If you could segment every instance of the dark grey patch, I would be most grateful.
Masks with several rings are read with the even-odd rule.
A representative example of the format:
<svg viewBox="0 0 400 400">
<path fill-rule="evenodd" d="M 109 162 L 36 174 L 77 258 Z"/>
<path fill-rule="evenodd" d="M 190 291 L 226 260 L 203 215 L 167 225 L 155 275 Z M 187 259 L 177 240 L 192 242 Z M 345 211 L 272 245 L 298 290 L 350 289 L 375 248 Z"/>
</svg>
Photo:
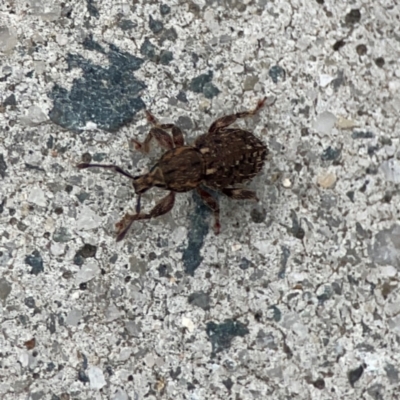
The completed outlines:
<svg viewBox="0 0 400 400">
<path fill-rule="evenodd" d="M 251 261 L 244 257 L 242 257 L 239 263 L 239 267 L 240 269 L 245 270 L 254 265 Z"/>
<path fill-rule="evenodd" d="M 333 290 L 331 286 L 329 285 L 324 285 L 323 289 L 323 293 L 317 296 L 318 302 L 320 306 L 323 306 L 325 302 L 331 298 L 333 294 Z"/>
<path fill-rule="evenodd" d="M 17 225 L 17 229 L 23 232 L 27 230 L 26 229 L 29 227 L 26 224 L 21 221 L 18 221 Z"/>
<path fill-rule="evenodd" d="M 354 385 L 361 377 L 364 372 L 364 370 L 366 367 L 366 365 L 365 364 L 361 364 L 358 368 L 354 369 L 349 372 L 348 372 L 347 376 L 349 380 L 351 386 L 354 387 Z"/>
<path fill-rule="evenodd" d="M 72 239 L 72 236 L 66 227 L 61 227 L 57 229 L 56 230 L 53 235 L 53 239 L 55 242 L 64 243 L 65 243 Z"/>
<path fill-rule="evenodd" d="M 399 269 L 400 269 L 400 225 L 394 224 L 390 228 L 382 230 L 376 234 L 373 246 L 369 247 L 369 254 L 373 262 L 379 265 L 392 265 Z"/>
<path fill-rule="evenodd" d="M 278 273 L 278 277 L 279 279 L 283 279 L 285 277 L 287 264 L 291 253 L 289 248 L 285 246 L 281 246 L 282 254 L 281 252 L 281 257 L 280 261 L 281 267 Z"/>
<path fill-rule="evenodd" d="M 50 135 L 46 143 L 46 147 L 49 149 L 52 149 L 54 145 L 54 137 L 51 135 Z"/>
<path fill-rule="evenodd" d="M 374 155 L 375 154 L 378 149 L 379 151 L 379 146 L 373 146 L 369 145 L 367 149 L 367 152 L 370 157 Z"/>
<path fill-rule="evenodd" d="M 172 368 L 169 372 L 170 377 L 174 380 L 176 380 L 178 377 L 182 372 L 182 368 L 178 366 L 175 371 Z"/>
<path fill-rule="evenodd" d="M 84 383 L 88 383 L 89 381 L 89 379 L 87 375 L 84 371 L 85 370 L 80 369 L 78 372 L 78 380 Z"/>
<path fill-rule="evenodd" d="M 156 52 L 157 48 L 150 42 L 149 38 L 146 37 L 144 41 L 141 46 L 140 51 L 141 54 L 148 59 L 153 60 L 157 59 L 156 58 Z"/>
<path fill-rule="evenodd" d="M 67 61 L 69 69 L 80 67 L 83 71 L 83 77 L 74 80 L 70 91 L 56 84 L 49 95 L 54 102 L 53 108 L 49 114 L 50 119 L 55 123 L 67 129 L 79 132 L 90 122 L 96 123 L 99 128 L 110 132 L 114 132 L 131 121 L 138 110 L 144 109 L 145 105 L 138 94 L 145 88 L 145 84 L 134 77 L 132 72 L 140 68 L 143 60 L 125 52 L 121 52 L 116 46 L 110 44 L 110 50 L 107 54 L 110 64 L 107 68 L 95 64 L 79 55 L 68 54 Z M 98 46 L 97 51 L 103 52 L 102 47 Z M 94 42 L 88 39 L 93 47 Z"/>
<path fill-rule="evenodd" d="M 4 206 L 6 201 L 5 197 L 0 204 L 0 214 L 2 214 L 4 210 Z"/>
<path fill-rule="evenodd" d="M 231 380 L 232 379 L 228 377 L 226 380 L 222 380 L 222 382 L 228 391 L 230 392 L 234 384 L 235 383 Z"/>
<path fill-rule="evenodd" d="M 25 163 L 25 168 L 29 170 L 33 170 L 43 172 L 44 172 L 46 171 L 42 168 L 38 166 L 27 163 Z"/>
<path fill-rule="evenodd" d="M 118 254 L 114 253 L 116 254 L 114 254 L 109 258 L 109 262 L 112 264 L 115 264 L 118 259 Z"/>
<path fill-rule="evenodd" d="M 104 160 L 107 156 L 107 154 L 105 153 L 95 153 L 93 156 L 93 161 L 98 162 L 100 162 Z"/>
<path fill-rule="evenodd" d="M 90 197 L 90 194 L 86 192 L 81 192 L 76 195 L 76 196 L 81 204 L 82 203 L 86 200 L 86 199 Z"/>
<path fill-rule="evenodd" d="M 149 19 L 149 27 L 153 33 L 157 34 L 160 33 L 163 29 L 164 26 L 162 22 L 163 21 L 155 20 L 150 14 Z"/>
<path fill-rule="evenodd" d="M 320 378 L 319 378 L 314 381 L 312 381 L 313 386 L 316 387 L 316 388 L 321 390 L 325 388 L 325 383 L 324 379 Z"/>
<path fill-rule="evenodd" d="M 383 67 L 385 64 L 385 59 L 383 57 L 379 57 L 375 59 L 375 63 L 379 68 L 383 68 Z"/>
<path fill-rule="evenodd" d="M 267 333 L 262 330 L 261 330 L 257 333 L 256 342 L 259 348 L 268 348 L 273 350 L 277 350 L 278 348 L 277 344 L 274 337 L 272 333 Z"/>
<path fill-rule="evenodd" d="M 86 152 L 81 155 L 81 161 L 84 163 L 90 163 L 92 161 L 92 157 L 90 153 L 88 152 Z"/>
<path fill-rule="evenodd" d="M 173 55 L 171 51 L 163 50 L 162 50 L 160 54 L 159 60 L 162 65 L 168 65 L 173 59 Z"/>
<path fill-rule="evenodd" d="M 96 6 L 94 1 L 92 0 L 86 0 L 87 5 L 87 9 L 89 13 L 92 17 L 99 18 L 100 15 L 98 10 Z"/>
<path fill-rule="evenodd" d="M 293 235 L 295 237 L 300 240 L 301 240 L 304 238 L 305 234 L 304 229 L 300 226 L 296 212 L 293 210 L 292 209 L 290 214 L 292 221 L 292 225 L 291 232 Z"/>
<path fill-rule="evenodd" d="M 206 74 L 202 74 L 197 77 L 193 78 L 189 84 L 189 90 L 190 90 L 196 93 L 202 93 L 204 88 L 207 83 L 211 83 L 213 75 L 213 71 L 210 71 Z"/>
<path fill-rule="evenodd" d="M 209 82 L 205 84 L 203 89 L 203 93 L 206 98 L 211 99 L 216 96 L 220 93 L 220 90 L 212 83 Z"/>
<path fill-rule="evenodd" d="M 166 4 L 161 4 L 160 7 L 160 12 L 162 16 L 164 16 L 170 13 L 171 9 L 171 7 Z"/>
<path fill-rule="evenodd" d="M 353 139 L 370 139 L 375 137 L 374 133 L 370 131 L 353 131 L 352 136 Z"/>
<path fill-rule="evenodd" d="M 3 154 L 0 154 L 0 176 L 4 179 L 6 175 L 7 166 L 5 162 Z"/>
<path fill-rule="evenodd" d="M 171 267 L 165 264 L 160 264 L 157 269 L 159 273 L 159 277 L 170 277 Z"/>
<path fill-rule="evenodd" d="M 137 26 L 137 25 L 130 20 L 128 19 L 123 19 L 119 21 L 118 26 L 124 31 L 126 31 L 131 30 Z"/>
<path fill-rule="evenodd" d="M 182 91 L 180 91 L 176 97 L 177 99 L 178 100 L 182 102 L 187 103 L 188 101 L 186 95 L 186 93 Z"/>
<path fill-rule="evenodd" d="M 342 295 L 342 286 L 337 282 L 333 282 L 331 285 L 333 290 L 335 294 L 340 295 Z"/>
<path fill-rule="evenodd" d="M 261 223 L 265 221 L 266 217 L 266 210 L 262 207 L 253 207 L 250 213 L 251 220 L 255 223 Z"/>
<path fill-rule="evenodd" d="M 321 196 L 321 208 L 328 210 L 329 210 L 334 207 L 337 206 L 337 197 L 334 195 L 330 193 L 322 193 Z"/>
<path fill-rule="evenodd" d="M 25 263 L 31 266 L 32 268 L 30 272 L 30 274 L 38 275 L 40 273 L 44 271 L 43 262 L 41 255 L 38 250 L 34 250 L 32 254 L 25 257 Z"/>
<path fill-rule="evenodd" d="M 391 138 L 384 136 L 383 137 L 379 137 L 379 141 L 382 145 L 391 146 L 393 145 L 393 142 Z"/>
<path fill-rule="evenodd" d="M 359 9 L 353 9 L 346 15 L 345 19 L 345 23 L 347 26 L 351 26 L 359 22 L 361 18 L 361 14 Z"/>
<path fill-rule="evenodd" d="M 49 372 L 53 371 L 54 370 L 56 366 L 53 362 L 49 362 L 46 367 L 46 371 Z"/>
<path fill-rule="evenodd" d="M 363 352 L 375 353 L 375 348 L 371 345 L 367 343 L 363 342 L 356 345 L 355 348 Z M 366 333 L 371 332 L 371 331 L 367 326 Z M 363 333 L 364 331 L 364 326 L 363 328 Z"/>
<path fill-rule="evenodd" d="M 74 257 L 73 261 L 75 265 L 82 266 L 84 262 L 84 259 L 80 253 L 81 252 L 77 252 Z"/>
<path fill-rule="evenodd" d="M 109 365 L 108 364 L 105 368 L 105 370 L 109 376 L 113 376 L 114 374 L 114 372 L 111 366 Z"/>
<path fill-rule="evenodd" d="M 275 320 L 273 321 L 278 322 L 281 320 L 282 316 L 282 314 L 278 307 L 277 307 L 274 305 L 268 307 L 268 312 L 266 318 L 269 320 Z"/>
<path fill-rule="evenodd" d="M 52 334 L 56 332 L 56 321 L 57 319 L 55 314 L 51 313 L 47 319 L 46 322 L 46 326 L 51 335 Z"/>
<path fill-rule="evenodd" d="M 88 50 L 100 52 L 102 54 L 106 54 L 106 52 L 104 48 L 98 43 L 94 40 L 92 35 L 89 35 L 84 39 L 82 44 L 84 48 Z"/>
<path fill-rule="evenodd" d="M 352 191 L 348 191 L 346 194 L 351 201 L 352 202 L 354 203 L 354 200 L 355 192 L 351 190 Z"/>
<path fill-rule="evenodd" d="M 277 65 L 273 66 L 269 69 L 269 75 L 274 83 L 277 84 L 279 80 L 285 80 L 286 74 L 285 70 L 281 67 Z"/>
<path fill-rule="evenodd" d="M 211 342 L 212 346 L 212 352 L 211 356 L 214 357 L 217 353 L 229 348 L 234 337 L 238 336 L 242 337 L 249 333 L 248 329 L 245 325 L 238 321 L 232 320 L 225 320 L 222 324 L 217 324 L 214 322 L 208 322 L 206 328 L 206 332 Z"/>
<path fill-rule="evenodd" d="M 375 400 L 384 400 L 384 389 L 383 385 L 379 383 L 376 383 L 372 385 L 367 389 L 367 393 Z"/>
<path fill-rule="evenodd" d="M 198 194 L 194 191 L 193 196 L 195 207 L 189 218 L 190 223 L 188 235 L 188 244 L 187 248 L 183 250 L 182 258 L 183 264 L 185 268 L 185 272 L 190 275 L 194 275 L 195 271 L 201 263 L 203 259 L 200 254 L 200 251 L 203 246 L 205 237 L 209 230 L 209 225 L 208 216 L 212 213 L 200 198 Z"/>
<path fill-rule="evenodd" d="M 83 258 L 90 258 L 95 257 L 97 250 L 97 246 L 92 245 L 88 244 L 84 244 L 84 245 L 79 251 Z"/>
<path fill-rule="evenodd" d="M 16 106 L 17 104 L 16 99 L 14 94 L 13 93 L 10 95 L 4 100 L 3 105 L 4 106 Z"/>
<path fill-rule="evenodd" d="M 188 300 L 189 304 L 199 307 L 206 311 L 210 309 L 210 302 L 211 302 L 209 294 L 206 293 L 202 291 L 198 291 L 200 292 L 195 292 L 189 295 Z"/>
<path fill-rule="evenodd" d="M 330 146 L 324 150 L 322 155 L 321 156 L 321 160 L 324 161 L 332 161 L 336 160 L 340 157 L 341 153 L 341 149 L 335 149 Z"/>
<path fill-rule="evenodd" d="M 306 118 L 309 118 L 310 114 L 310 109 L 311 109 L 309 105 L 307 105 L 303 108 L 300 108 L 299 110 L 299 114 L 303 114 Z"/>
<path fill-rule="evenodd" d="M 386 363 L 385 367 L 384 365 L 384 369 L 391 385 L 396 384 L 399 382 L 399 373 L 395 366 L 389 363 Z"/>
<path fill-rule="evenodd" d="M 367 173 L 365 174 L 372 175 L 377 175 L 379 171 L 377 166 L 375 165 L 371 165 L 367 167 L 365 171 Z"/>
<path fill-rule="evenodd" d="M 32 296 L 31 296 L 24 298 L 24 304 L 29 308 L 34 309 L 36 305 L 35 300 Z"/>
<path fill-rule="evenodd" d="M 11 292 L 12 288 L 12 286 L 10 282 L 9 282 L 4 278 L 0 278 L 0 300 L 5 301 Z"/>
<path fill-rule="evenodd" d="M 347 248 L 347 251 L 345 256 L 341 259 L 342 265 L 344 265 L 348 263 L 354 266 L 359 264 L 361 261 L 361 259 L 357 253 L 355 249 L 351 248 Z"/>
<path fill-rule="evenodd" d="M 340 87 L 343 84 L 344 80 L 344 72 L 343 70 L 339 70 L 337 74 L 337 76 L 331 83 L 332 86 L 335 91 L 336 92 Z"/>
<path fill-rule="evenodd" d="M 39 391 L 37 392 L 31 392 L 30 397 L 31 400 L 39 400 L 43 398 L 45 396 L 45 392 L 43 391 Z"/>
<path fill-rule="evenodd" d="M 171 28 L 164 30 L 164 31 L 161 35 L 160 39 L 159 40 L 160 45 L 161 45 L 165 42 L 164 41 L 168 40 L 172 42 L 175 42 L 178 36 L 176 31 L 175 28 L 171 27 Z"/>
<path fill-rule="evenodd" d="M 180 116 L 177 121 L 176 124 L 177 126 L 183 130 L 190 130 L 193 128 L 193 124 L 192 119 L 186 116 Z"/>
</svg>

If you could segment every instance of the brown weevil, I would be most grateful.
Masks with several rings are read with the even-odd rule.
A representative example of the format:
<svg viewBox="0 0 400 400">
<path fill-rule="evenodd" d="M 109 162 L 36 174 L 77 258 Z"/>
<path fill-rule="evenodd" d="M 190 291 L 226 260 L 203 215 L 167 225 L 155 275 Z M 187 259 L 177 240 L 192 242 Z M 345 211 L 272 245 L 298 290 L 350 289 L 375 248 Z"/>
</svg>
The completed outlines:
<svg viewBox="0 0 400 400">
<path fill-rule="evenodd" d="M 214 214 L 214 229 L 216 234 L 220 232 L 219 211 L 219 205 L 216 199 L 208 192 L 207 188 L 218 191 L 233 199 L 241 200 L 246 199 L 258 201 L 256 192 L 236 186 L 251 179 L 262 169 L 268 150 L 266 146 L 250 132 L 239 128 L 228 128 L 238 119 L 255 115 L 265 105 L 266 97 L 258 102 L 257 106 L 253 110 L 241 112 L 219 118 L 212 123 L 207 133 L 198 137 L 192 146 L 185 145 L 182 131 L 176 126 L 172 124 L 160 124 L 150 112 L 146 110 L 146 117 L 152 127 L 143 143 L 133 140 L 136 149 L 144 153 L 148 152 L 151 139 L 155 139 L 161 147 L 167 150 L 149 172 L 140 176 L 133 176 L 116 165 L 81 163 L 77 167 L 81 169 L 96 167 L 111 169 L 131 179 L 135 192 L 138 196 L 135 214 L 127 213 L 116 225 L 118 242 L 123 239 L 134 221 L 148 219 L 160 216 L 169 212 L 173 207 L 176 193 L 189 191 L 195 189 Z M 140 196 L 152 187 L 158 187 L 168 191 L 168 195 L 159 201 L 149 213 L 141 213 Z M 172 136 L 165 131 L 170 129 Z"/>
</svg>

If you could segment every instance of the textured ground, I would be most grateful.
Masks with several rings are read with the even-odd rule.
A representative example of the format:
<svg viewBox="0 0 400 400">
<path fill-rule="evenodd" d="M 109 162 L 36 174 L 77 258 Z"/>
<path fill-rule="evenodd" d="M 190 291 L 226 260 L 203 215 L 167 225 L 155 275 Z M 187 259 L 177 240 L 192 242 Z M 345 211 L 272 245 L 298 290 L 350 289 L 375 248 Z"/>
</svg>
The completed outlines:
<svg viewBox="0 0 400 400">
<path fill-rule="evenodd" d="M 0 398 L 41 400 L 94 399 L 132 400 L 147 399 L 399 399 L 400 335 L 400 239 L 399 208 L 400 158 L 399 145 L 400 69 L 399 7 L 395 0 L 339 2 L 331 0 L 253 0 L 133 1 L 89 0 L 43 1 L 2 0 L 0 8 Z M 251 108 L 265 95 L 271 102 L 257 117 L 239 123 L 254 131 L 268 146 L 271 154 L 262 174 L 250 185 L 259 195 L 261 204 L 241 203 L 220 197 L 222 232 L 217 238 L 213 233 L 211 214 L 192 193 L 180 195 L 171 214 L 146 223 L 137 223 L 125 241 L 115 244 L 114 223 L 136 203 L 128 180 L 106 171 L 75 169 L 81 160 L 119 164 L 134 174 L 147 171 L 159 154 L 155 148 L 147 158 L 133 151 L 129 138 L 143 139 L 149 128 L 142 109 L 146 106 L 164 122 L 176 122 L 185 132 L 189 142 L 204 132 L 213 120 L 222 115 Z M 144 207 L 151 207 L 163 193 L 154 189 L 142 198 Z"/>
</svg>

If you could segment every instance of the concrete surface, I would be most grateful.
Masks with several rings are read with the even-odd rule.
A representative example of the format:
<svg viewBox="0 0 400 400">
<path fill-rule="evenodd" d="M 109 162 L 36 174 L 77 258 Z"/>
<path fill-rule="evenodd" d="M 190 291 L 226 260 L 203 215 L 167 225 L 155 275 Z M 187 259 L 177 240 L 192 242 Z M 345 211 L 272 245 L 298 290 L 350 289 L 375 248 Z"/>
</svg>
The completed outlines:
<svg viewBox="0 0 400 400">
<path fill-rule="evenodd" d="M 41 400 L 92 399 L 209 399 L 399 399 L 400 333 L 400 236 L 399 211 L 400 155 L 399 148 L 400 68 L 399 4 L 394 1 L 209 0 L 177 1 L 70 1 L 2 0 L 0 8 L 0 398 Z M 136 223 L 124 242 L 115 243 L 114 223 L 135 206 L 135 196 L 128 179 L 103 170 L 76 170 L 81 160 L 118 164 L 136 175 L 149 169 L 161 152 L 155 148 L 147 158 L 133 151 L 130 138 L 143 139 L 149 128 L 142 109 L 146 106 L 164 122 L 174 122 L 183 128 L 190 143 L 219 116 L 253 107 L 264 95 L 272 103 L 255 117 L 239 123 L 264 140 L 271 152 L 262 174 L 249 185 L 260 195 L 260 204 L 235 202 L 220 196 L 222 232 L 217 238 L 212 231 L 212 216 L 192 193 L 179 195 L 172 213 L 153 221 Z M 142 197 L 143 208 L 150 208 L 163 193 L 155 189 Z"/>
</svg>

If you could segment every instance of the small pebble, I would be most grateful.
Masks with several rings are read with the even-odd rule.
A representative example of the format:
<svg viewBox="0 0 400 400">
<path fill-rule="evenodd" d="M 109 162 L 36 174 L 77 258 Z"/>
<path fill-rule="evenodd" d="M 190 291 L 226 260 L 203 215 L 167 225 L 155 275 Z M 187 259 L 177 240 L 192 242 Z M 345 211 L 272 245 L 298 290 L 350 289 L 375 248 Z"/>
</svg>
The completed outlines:
<svg viewBox="0 0 400 400">
<path fill-rule="evenodd" d="M 345 117 L 339 117 L 336 123 L 336 127 L 340 129 L 346 130 L 347 129 L 351 129 L 357 126 L 358 126 L 356 122 L 352 120 L 344 118 Z"/>
<path fill-rule="evenodd" d="M 97 367 L 93 366 L 88 369 L 88 379 L 89 377 L 90 385 L 91 389 L 99 390 L 100 389 L 106 385 L 106 383 L 102 370 Z"/>
<path fill-rule="evenodd" d="M 329 172 L 324 174 L 323 174 L 318 177 L 317 180 L 318 185 L 322 187 L 323 188 L 329 188 L 333 187 L 336 182 L 337 179 L 335 174 L 333 172 Z"/>
<path fill-rule="evenodd" d="M 193 332 L 195 328 L 195 326 L 192 320 L 186 317 L 182 317 L 182 326 L 188 330 L 189 332 Z"/>
<path fill-rule="evenodd" d="M 282 183 L 283 187 L 287 188 L 291 187 L 292 183 L 291 182 L 288 178 L 284 178 L 286 179 L 283 179 Z"/>
<path fill-rule="evenodd" d="M 313 126 L 316 131 L 321 134 L 330 134 L 336 122 L 336 116 L 333 114 L 327 111 L 325 111 L 317 116 L 316 120 L 314 122 Z"/>
</svg>

